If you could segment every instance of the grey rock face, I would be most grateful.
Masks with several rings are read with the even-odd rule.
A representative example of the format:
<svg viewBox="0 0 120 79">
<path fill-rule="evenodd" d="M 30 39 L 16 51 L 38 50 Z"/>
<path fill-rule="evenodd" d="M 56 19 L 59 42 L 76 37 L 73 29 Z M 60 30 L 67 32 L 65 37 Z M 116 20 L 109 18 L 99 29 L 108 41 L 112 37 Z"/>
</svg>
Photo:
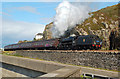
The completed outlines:
<svg viewBox="0 0 120 79">
<path fill-rule="evenodd" d="M 100 20 L 104 20 L 104 17 L 99 17 Z"/>
<path fill-rule="evenodd" d="M 98 20 L 97 22 L 97 19 L 93 18 L 93 23 L 97 24 Z"/>
<path fill-rule="evenodd" d="M 80 35 L 88 35 L 88 33 L 81 28 L 78 30 Z"/>
</svg>

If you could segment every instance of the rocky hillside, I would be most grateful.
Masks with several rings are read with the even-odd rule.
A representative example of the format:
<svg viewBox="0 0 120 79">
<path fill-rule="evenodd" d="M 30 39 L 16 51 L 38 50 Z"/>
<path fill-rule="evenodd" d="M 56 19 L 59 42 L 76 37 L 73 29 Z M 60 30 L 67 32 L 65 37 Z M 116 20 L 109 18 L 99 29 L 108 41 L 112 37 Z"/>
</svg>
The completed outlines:
<svg viewBox="0 0 120 79">
<path fill-rule="evenodd" d="M 118 6 L 120 6 L 120 4 L 118 4 L 116 5 L 110 6 L 94 12 L 90 13 L 90 17 L 87 19 L 81 24 L 77 24 L 75 28 L 74 28 L 79 34 L 80 35 L 84 35 L 93 34 L 98 35 L 102 40 L 103 38 L 103 46 L 106 47 L 107 50 L 109 46 L 109 36 L 112 30 L 117 31 L 118 31 L 118 24 L 119 26 L 118 18 L 120 18 L 118 15 L 118 9 L 120 9 Z M 45 36 L 42 38 L 46 39 L 50 39 L 52 38 L 52 34 L 50 30 L 50 29 L 53 25 L 53 23 L 49 23 L 51 24 L 46 25 L 43 35 Z"/>
<path fill-rule="evenodd" d="M 50 29 L 52 28 L 53 24 L 53 22 L 50 23 L 45 26 L 45 28 L 43 34 L 43 39 L 51 39 L 52 38 L 52 34 Z"/>
</svg>

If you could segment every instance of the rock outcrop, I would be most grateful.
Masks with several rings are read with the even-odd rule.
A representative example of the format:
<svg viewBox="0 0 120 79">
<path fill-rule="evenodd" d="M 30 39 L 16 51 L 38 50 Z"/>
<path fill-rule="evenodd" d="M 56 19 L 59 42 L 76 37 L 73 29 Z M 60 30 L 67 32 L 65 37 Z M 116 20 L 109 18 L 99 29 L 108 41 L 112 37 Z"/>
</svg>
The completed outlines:
<svg viewBox="0 0 120 79">
<path fill-rule="evenodd" d="M 53 22 L 50 23 L 45 26 L 45 28 L 43 34 L 43 39 L 48 40 L 46 39 L 51 39 L 52 38 L 52 34 L 51 29 L 53 26 Z"/>
</svg>

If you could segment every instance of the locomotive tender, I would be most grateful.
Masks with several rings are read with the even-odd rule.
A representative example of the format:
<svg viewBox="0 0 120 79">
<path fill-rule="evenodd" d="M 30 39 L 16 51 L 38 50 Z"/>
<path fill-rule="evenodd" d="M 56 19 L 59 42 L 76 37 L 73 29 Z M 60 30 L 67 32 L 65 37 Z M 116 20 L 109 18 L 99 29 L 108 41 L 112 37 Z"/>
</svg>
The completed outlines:
<svg viewBox="0 0 120 79">
<path fill-rule="evenodd" d="M 102 46 L 102 41 L 98 36 L 94 35 L 80 35 L 82 36 L 77 36 L 65 38 L 59 38 L 47 40 L 43 40 L 30 42 L 20 43 L 16 44 L 8 45 L 4 47 L 4 51 L 8 51 L 23 50 L 37 50 L 52 49 L 64 49 L 62 50 L 67 49 L 77 49 L 75 50 L 82 49 L 92 49 L 90 50 L 95 49 L 100 49 Z"/>
</svg>

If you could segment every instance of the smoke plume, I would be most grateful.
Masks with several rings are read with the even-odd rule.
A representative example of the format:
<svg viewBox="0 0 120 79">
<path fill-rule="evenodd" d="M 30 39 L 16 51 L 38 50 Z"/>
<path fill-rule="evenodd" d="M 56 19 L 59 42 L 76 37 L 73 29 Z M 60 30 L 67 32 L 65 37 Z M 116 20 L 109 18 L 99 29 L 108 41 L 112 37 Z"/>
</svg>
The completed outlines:
<svg viewBox="0 0 120 79">
<path fill-rule="evenodd" d="M 85 19 L 89 17 L 88 12 L 89 14 L 89 7 L 88 9 L 87 5 L 78 4 L 80 5 L 78 5 L 72 4 L 67 1 L 62 1 L 64 2 L 60 3 L 56 9 L 56 14 L 54 18 L 53 27 L 51 29 L 53 38 L 57 38 L 64 35 L 65 31 L 69 30 L 70 29 L 71 29 L 77 25 L 75 24 L 81 24 Z"/>
</svg>

